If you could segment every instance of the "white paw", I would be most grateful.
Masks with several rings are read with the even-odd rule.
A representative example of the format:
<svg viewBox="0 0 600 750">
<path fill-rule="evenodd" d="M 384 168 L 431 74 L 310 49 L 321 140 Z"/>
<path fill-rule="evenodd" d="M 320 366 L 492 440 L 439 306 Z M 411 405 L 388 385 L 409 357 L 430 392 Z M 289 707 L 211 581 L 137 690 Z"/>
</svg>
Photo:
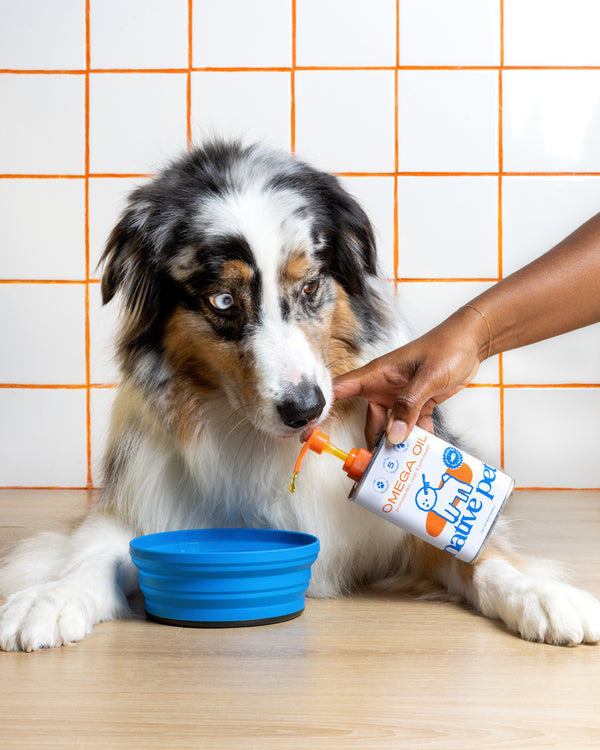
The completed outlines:
<svg viewBox="0 0 600 750">
<path fill-rule="evenodd" d="M 41 586 L 35 586 L 13 594 L 0 609 L 0 649 L 7 651 L 21 650 L 32 651 L 44 648 L 52 648 L 81 640 L 92 631 L 93 621 L 89 605 L 82 596 L 75 595 L 69 587 L 61 584 L 48 584 Z"/>
<path fill-rule="evenodd" d="M 600 641 L 600 601 L 587 592 L 555 580 L 534 578 L 520 573 L 505 562 L 491 560 L 483 563 L 477 573 L 478 592 L 483 613 L 503 620 L 509 628 L 517 632 L 525 639 L 557 645 L 575 645 L 581 643 L 596 643 Z"/>
</svg>

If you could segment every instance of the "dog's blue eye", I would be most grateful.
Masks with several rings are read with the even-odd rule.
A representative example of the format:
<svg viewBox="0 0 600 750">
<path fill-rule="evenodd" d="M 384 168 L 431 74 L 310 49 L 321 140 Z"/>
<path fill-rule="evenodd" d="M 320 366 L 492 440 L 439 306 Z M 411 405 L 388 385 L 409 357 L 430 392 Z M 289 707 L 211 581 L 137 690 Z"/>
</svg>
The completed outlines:
<svg viewBox="0 0 600 750">
<path fill-rule="evenodd" d="M 234 300 L 233 296 L 229 293 L 222 293 L 209 297 L 209 302 L 216 310 L 223 311 L 230 309 L 234 304 Z"/>
</svg>

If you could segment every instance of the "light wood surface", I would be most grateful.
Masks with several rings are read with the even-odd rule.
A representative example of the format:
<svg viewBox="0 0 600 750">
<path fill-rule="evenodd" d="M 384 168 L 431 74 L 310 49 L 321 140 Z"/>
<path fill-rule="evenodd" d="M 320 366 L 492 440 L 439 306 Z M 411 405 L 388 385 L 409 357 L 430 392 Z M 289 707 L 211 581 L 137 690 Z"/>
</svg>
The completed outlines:
<svg viewBox="0 0 600 750">
<path fill-rule="evenodd" d="M 0 746 L 5 749 L 63 748 L 363 748 L 454 749 L 600 748 L 600 646 L 561 648 L 524 642 L 504 629 L 457 604 L 409 601 L 398 596 L 371 594 L 339 600 L 309 600 L 301 618 L 269 627 L 214 630 L 185 629 L 155 624 L 141 618 L 98 625 L 93 636 L 78 645 L 29 654 L 0 652 Z M 573 582 L 600 596 L 600 492 L 516 492 L 504 515 L 514 518 L 514 532 L 524 550 L 570 562 Z M 81 491 L 0 491 L 0 543 L 3 549 L 32 530 L 62 527 L 85 512 L 90 498 Z"/>
</svg>

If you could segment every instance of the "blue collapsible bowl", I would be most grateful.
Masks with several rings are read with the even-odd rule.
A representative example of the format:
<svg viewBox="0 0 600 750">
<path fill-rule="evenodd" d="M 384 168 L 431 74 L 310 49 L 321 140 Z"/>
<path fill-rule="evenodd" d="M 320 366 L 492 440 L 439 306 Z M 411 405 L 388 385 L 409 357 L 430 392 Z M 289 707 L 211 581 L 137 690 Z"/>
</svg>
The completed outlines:
<svg viewBox="0 0 600 750">
<path fill-rule="evenodd" d="M 315 536 L 298 532 L 262 529 L 234 529 L 206 529 L 168 532 L 137 537 L 130 542 L 130 554 L 138 570 L 140 587 L 145 599 L 145 610 L 151 618 L 167 624 L 200 627 L 231 627 L 252 626 L 284 621 L 299 616 L 305 607 L 305 593 L 310 581 L 312 563 L 318 558 L 319 542 Z"/>
</svg>

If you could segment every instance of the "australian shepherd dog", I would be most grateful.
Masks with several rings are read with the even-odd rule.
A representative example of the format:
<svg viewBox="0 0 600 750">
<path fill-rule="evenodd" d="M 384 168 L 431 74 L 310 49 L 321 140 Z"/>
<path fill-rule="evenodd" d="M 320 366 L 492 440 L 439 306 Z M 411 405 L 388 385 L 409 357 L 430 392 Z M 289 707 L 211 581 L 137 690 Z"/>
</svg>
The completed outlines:
<svg viewBox="0 0 600 750">
<path fill-rule="evenodd" d="M 349 480 L 325 459 L 307 461 L 295 495 L 288 493 L 291 472 L 303 438 L 318 423 L 342 446 L 357 447 L 362 443 L 367 404 L 359 400 L 333 402 L 332 379 L 408 341 L 390 284 L 379 276 L 373 231 L 365 213 L 336 179 L 292 157 L 257 146 L 215 142 L 187 154 L 133 194 L 104 251 L 103 302 L 119 299 L 122 311 L 117 349 L 121 375 L 104 465 L 103 489 L 96 509 L 68 537 L 48 532 L 24 543 L 9 555 L 1 575 L 2 591 L 7 597 L 0 614 L 0 649 L 29 651 L 78 641 L 90 633 L 95 623 L 128 615 L 127 597 L 136 590 L 138 580 L 128 552 L 130 538 L 151 532 L 208 527 L 267 527 L 311 532 L 321 540 L 321 554 L 314 568 L 309 595 L 334 598 L 368 585 L 422 588 L 433 583 L 448 596 L 461 597 L 486 616 L 499 619 L 526 639 L 562 645 L 600 640 L 600 604 L 593 596 L 559 581 L 547 567 L 526 563 L 512 551 L 499 527 L 476 564 L 467 566 L 348 501 Z"/>
</svg>

